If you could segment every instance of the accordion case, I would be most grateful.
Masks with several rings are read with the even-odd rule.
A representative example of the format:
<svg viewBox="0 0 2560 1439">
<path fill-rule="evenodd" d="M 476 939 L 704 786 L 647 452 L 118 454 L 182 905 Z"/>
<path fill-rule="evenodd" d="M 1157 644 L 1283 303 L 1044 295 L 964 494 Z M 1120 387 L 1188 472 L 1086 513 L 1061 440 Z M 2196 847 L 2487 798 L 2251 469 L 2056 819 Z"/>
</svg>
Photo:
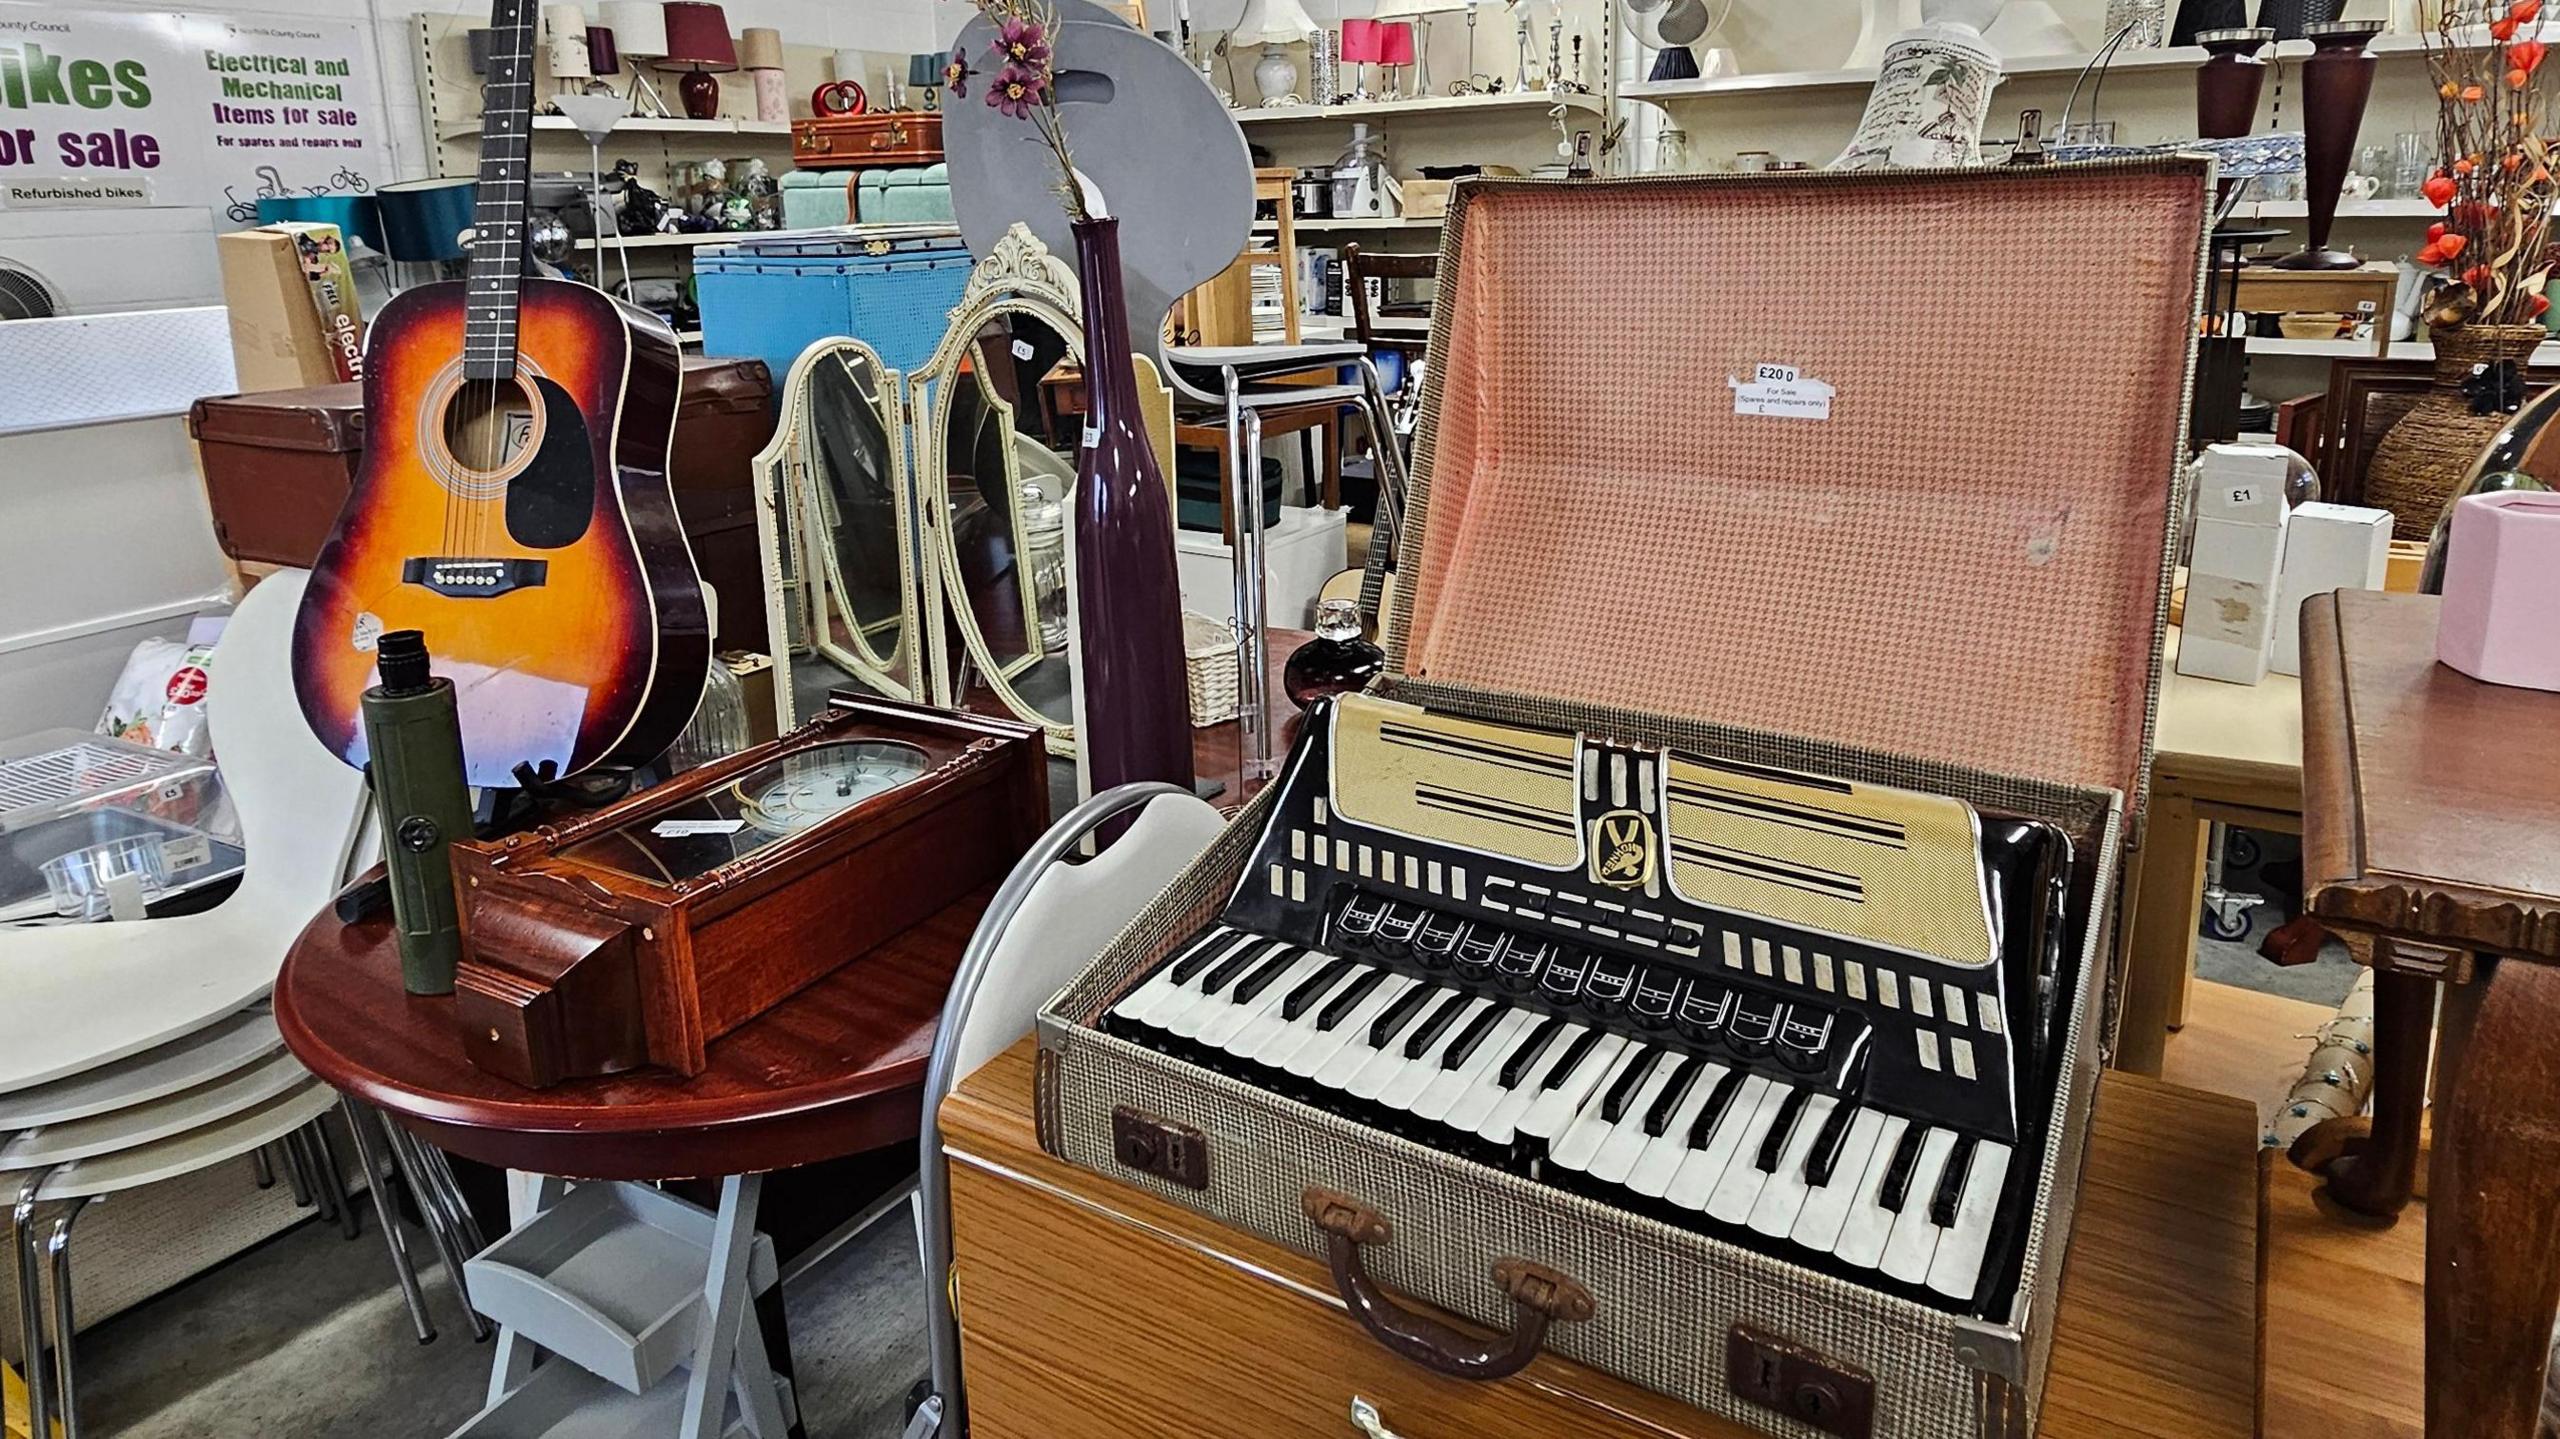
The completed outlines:
<svg viewBox="0 0 2560 1439">
<path fill-rule="evenodd" d="M 1040 1016 L 1037 1122 L 1048 1152 L 1330 1262 L 1347 1313 L 1391 1349 L 1438 1371 L 1499 1384 L 1539 1347 L 1777 1436 L 2024 1439 L 2040 1397 L 2113 990 L 2111 897 L 2149 768 L 2211 191 L 2208 160 L 2161 157 L 2050 168 L 1461 184 L 1454 192 L 1381 681 L 1310 711 L 1281 777 Z"/>
</svg>

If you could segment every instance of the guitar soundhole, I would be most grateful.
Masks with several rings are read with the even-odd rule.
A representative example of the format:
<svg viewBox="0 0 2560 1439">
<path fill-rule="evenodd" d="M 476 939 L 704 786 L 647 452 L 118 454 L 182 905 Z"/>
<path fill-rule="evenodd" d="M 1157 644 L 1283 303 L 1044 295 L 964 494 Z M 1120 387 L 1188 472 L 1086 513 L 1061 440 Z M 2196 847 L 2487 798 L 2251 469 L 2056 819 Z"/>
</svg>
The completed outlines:
<svg viewBox="0 0 2560 1439">
<path fill-rule="evenodd" d="M 444 409 L 442 438 L 446 452 L 461 469 L 485 475 L 510 469 L 535 448 L 541 423 L 542 407 L 519 378 L 501 380 L 467 380 L 453 391 Z"/>
</svg>

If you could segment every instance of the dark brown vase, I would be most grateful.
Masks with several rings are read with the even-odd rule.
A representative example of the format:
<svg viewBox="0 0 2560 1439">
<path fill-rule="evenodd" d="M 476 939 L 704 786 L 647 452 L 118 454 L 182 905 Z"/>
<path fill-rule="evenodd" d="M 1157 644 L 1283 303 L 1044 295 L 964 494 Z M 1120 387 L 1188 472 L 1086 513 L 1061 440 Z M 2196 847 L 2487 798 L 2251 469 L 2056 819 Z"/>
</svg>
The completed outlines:
<svg viewBox="0 0 2560 1439">
<path fill-rule="evenodd" d="M 1115 218 L 1076 222 L 1088 398 L 1073 506 L 1081 702 L 1075 715 L 1076 737 L 1094 794 L 1130 782 L 1151 780 L 1191 786 L 1193 767 L 1178 577 L 1169 496 L 1141 417 L 1133 369 Z"/>
<path fill-rule="evenodd" d="M 2301 63 L 2305 141 L 2304 193 L 2309 221 L 2306 248 L 2273 262 L 2281 269 L 2354 269 L 2361 263 L 2353 253 L 2331 248 L 2328 242 L 2342 186 L 2351 164 L 2378 62 L 2366 45 L 2382 28 L 2381 21 L 2330 21 L 2305 25 L 2302 31 L 2314 44 L 2314 52 Z"/>
<path fill-rule="evenodd" d="M 2424 542 L 2448 499 L 2471 478 L 2484 450 L 2508 428 L 2515 415 L 2503 409 L 2478 412 L 2468 388 L 2478 367 L 2504 362 L 2521 368 L 2548 334 L 2541 325 L 2473 325 L 2434 332 L 2434 377 L 2432 387 L 2383 435 L 2366 467 L 2363 503 L 2392 511 L 2396 538 Z"/>
</svg>

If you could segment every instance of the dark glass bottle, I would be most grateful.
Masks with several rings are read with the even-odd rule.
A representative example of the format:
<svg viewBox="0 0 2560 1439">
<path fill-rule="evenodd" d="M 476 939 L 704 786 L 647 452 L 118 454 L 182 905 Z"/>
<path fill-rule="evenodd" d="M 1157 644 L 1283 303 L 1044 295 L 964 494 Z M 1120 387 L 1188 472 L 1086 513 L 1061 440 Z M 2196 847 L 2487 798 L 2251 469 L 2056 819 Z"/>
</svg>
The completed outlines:
<svg viewBox="0 0 2560 1439">
<path fill-rule="evenodd" d="M 1357 607 L 1351 600 L 1337 599 L 1321 601 L 1316 626 L 1317 637 L 1299 648 L 1286 661 L 1283 686 L 1292 702 L 1302 710 L 1321 697 L 1364 688 L 1385 666 L 1385 654 L 1379 646 L 1362 637 Z"/>
</svg>

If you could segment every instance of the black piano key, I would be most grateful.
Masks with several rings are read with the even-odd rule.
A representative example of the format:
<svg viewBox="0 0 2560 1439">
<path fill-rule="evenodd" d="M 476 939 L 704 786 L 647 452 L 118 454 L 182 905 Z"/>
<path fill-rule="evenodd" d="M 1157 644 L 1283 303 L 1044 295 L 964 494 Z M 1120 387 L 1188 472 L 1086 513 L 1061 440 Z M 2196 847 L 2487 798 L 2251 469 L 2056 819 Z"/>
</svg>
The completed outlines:
<svg viewBox="0 0 2560 1439">
<path fill-rule="evenodd" d="M 1202 937 L 1189 953 L 1175 963 L 1170 976 L 1175 985 L 1185 985 L 1203 969 L 1216 960 L 1228 945 L 1244 937 L 1233 929 Z"/>
<path fill-rule="evenodd" d="M 1647 1052 L 1625 1067 L 1604 1097 L 1601 1116 L 1604 1121 L 1615 1125 L 1623 1118 L 1650 1072 L 1666 1056 L 1666 1052 L 1658 1048 Z"/>
<path fill-rule="evenodd" d="M 1392 1037 L 1400 1031 L 1439 989 L 1429 984 L 1417 984 L 1396 1000 L 1373 1023 L 1368 1042 L 1371 1049 L 1383 1049 Z"/>
<path fill-rule="evenodd" d="M 1756 1160 L 1756 1167 L 1764 1174 L 1777 1172 L 1791 1134 L 1812 1091 L 1802 1087 L 1791 1086 L 1781 1102 L 1780 1109 L 1768 1128 Z"/>
<path fill-rule="evenodd" d="M 1473 997 L 1464 993 L 1453 992 L 1416 1026 L 1405 1039 L 1403 1053 L 1407 1059 L 1419 1059 L 1466 1007 Z"/>
<path fill-rule="evenodd" d="M 1601 1031 L 1594 1029 L 1586 1029 L 1547 1072 L 1540 1087 L 1542 1092 L 1560 1087 L 1601 1038 Z"/>
<path fill-rule="evenodd" d="M 1269 950 L 1270 946 L 1258 941 L 1241 946 L 1235 953 L 1210 970 L 1202 982 L 1201 993 L 1213 995 L 1220 993 L 1230 984 L 1250 970 Z M 1281 945 L 1284 950 L 1291 946 Z"/>
<path fill-rule="evenodd" d="M 1319 1032 L 1329 1032 L 1338 1027 L 1362 1001 L 1389 977 L 1389 972 L 1382 969 L 1373 969 L 1344 987 L 1328 1001 L 1319 1014 L 1317 1028 Z"/>
<path fill-rule="evenodd" d="M 1354 968 L 1353 960 L 1337 957 L 1301 983 L 1282 1003 L 1281 1014 L 1284 1020 L 1294 1021 L 1328 992 Z"/>
<path fill-rule="evenodd" d="M 1748 1076 L 1744 1069 L 1728 1069 L 1694 1120 L 1688 1138 L 1688 1146 L 1693 1149 L 1702 1148 L 1708 1143 L 1718 1122 L 1732 1103 Z"/>
<path fill-rule="evenodd" d="M 1879 1204 L 1885 1211 L 1898 1214 L 1905 1204 L 1913 1171 L 1929 1126 L 1914 1121 L 1907 1126 L 1892 1156 L 1879 1193 Z"/>
<path fill-rule="evenodd" d="M 1831 1183 L 1840 1150 L 1848 1130 L 1861 1106 L 1843 1095 L 1838 1099 L 1807 1154 L 1806 1181 L 1809 1187 L 1823 1187 Z"/>
<path fill-rule="evenodd" d="M 1679 1068 L 1659 1092 L 1645 1119 L 1644 1132 L 1648 1137 L 1660 1137 L 1667 1129 L 1672 1117 L 1705 1068 L 1705 1058 L 1691 1054 L 1682 1060 Z"/>
<path fill-rule="evenodd" d="M 1500 1004 L 1489 1004 L 1466 1026 L 1447 1048 L 1441 1061 L 1443 1070 L 1455 1070 L 1462 1066 L 1509 1010 Z"/>
<path fill-rule="evenodd" d="M 1238 983 L 1231 997 L 1232 1001 L 1239 1004 L 1252 1002 L 1295 965 L 1305 952 L 1295 946 L 1283 944 L 1274 950 L 1269 959 Z"/>
<path fill-rule="evenodd" d="M 1498 1074 L 1498 1083 L 1505 1091 L 1517 1088 L 1523 1077 L 1566 1024 L 1562 1018 L 1550 1016 L 1534 1028 L 1514 1048 L 1503 1062 Z"/>
<path fill-rule="evenodd" d="M 1947 1229 L 1954 1225 L 1967 1174 L 1977 1149 L 1977 1140 L 1973 1135 L 1959 1135 L 1954 1148 L 1950 1152 L 1930 1203 L 1929 1220 L 1936 1228 Z"/>
</svg>

